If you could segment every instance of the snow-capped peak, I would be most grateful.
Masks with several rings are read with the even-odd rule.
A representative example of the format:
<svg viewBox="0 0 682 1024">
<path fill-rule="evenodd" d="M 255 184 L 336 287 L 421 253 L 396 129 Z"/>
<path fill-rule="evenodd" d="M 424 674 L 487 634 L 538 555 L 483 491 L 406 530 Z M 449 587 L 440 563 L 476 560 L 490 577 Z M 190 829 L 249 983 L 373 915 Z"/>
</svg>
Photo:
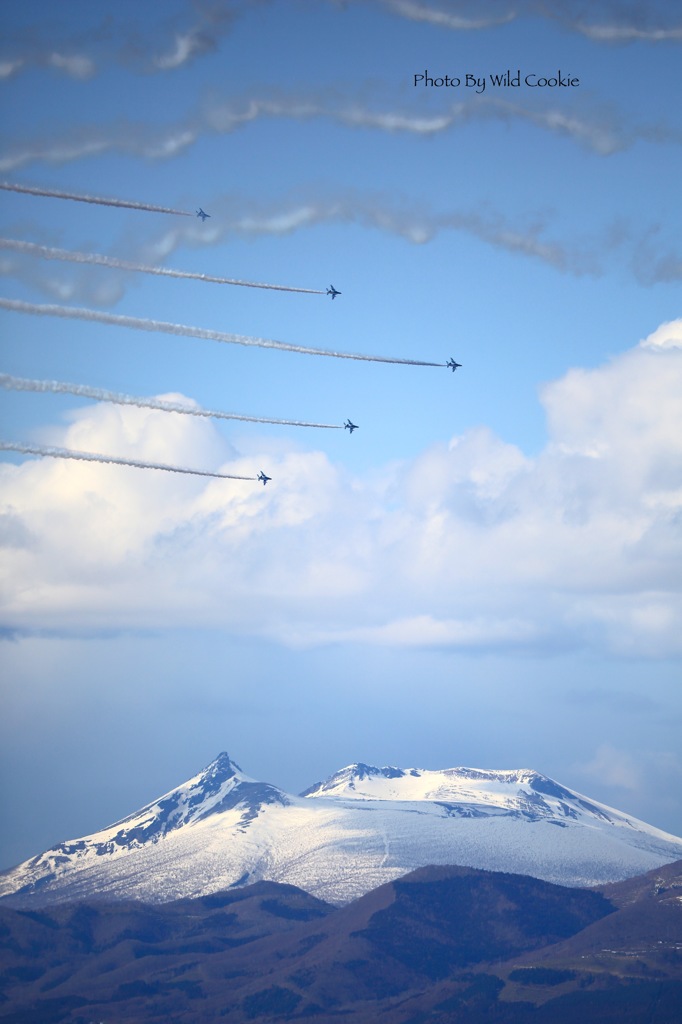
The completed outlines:
<svg viewBox="0 0 682 1024">
<path fill-rule="evenodd" d="M 351 764 L 339 770 L 323 782 L 318 782 L 304 791 L 300 795 L 304 797 L 319 795 L 338 795 L 346 790 L 355 791 L 356 782 L 361 782 L 369 777 L 378 776 L 385 778 L 401 778 L 406 772 L 396 767 L 388 766 L 380 768 L 359 762 Z"/>
<path fill-rule="evenodd" d="M 605 820 L 613 820 L 606 809 L 559 785 L 549 778 L 531 769 L 496 770 L 461 767 L 438 770 L 416 768 L 378 767 L 357 763 L 345 767 L 302 793 L 303 797 L 361 801 L 427 801 L 458 808 L 458 813 L 475 816 L 504 813 L 521 814 L 528 818 L 549 817 L 567 818 L 586 813 Z"/>
<path fill-rule="evenodd" d="M 265 806 L 275 804 L 287 807 L 291 798 L 272 785 L 254 780 L 244 774 L 226 752 L 221 752 L 210 764 L 195 776 L 137 811 L 94 834 L 80 839 L 65 841 L 20 866 L 17 871 L 32 876 L 28 888 L 33 889 L 49 883 L 67 867 L 90 863 L 94 859 L 104 864 L 110 857 L 117 858 L 137 850 L 147 850 L 175 835 L 192 831 L 192 827 L 230 811 L 233 826 L 241 832 L 254 821 Z"/>
<path fill-rule="evenodd" d="M 116 833 L 110 837 L 115 844 L 128 846 L 153 841 L 174 830 L 243 804 L 245 809 L 245 819 L 255 815 L 260 804 L 278 802 L 284 804 L 288 801 L 282 791 L 247 777 L 226 752 L 221 752 L 210 764 L 193 778 L 131 815 L 114 824 L 107 832 Z"/>
<path fill-rule="evenodd" d="M 441 770 L 350 764 L 297 798 L 247 775 L 223 752 L 203 771 L 138 811 L 95 834 L 61 844 L 0 876 L 0 895 L 26 906 L 96 895 L 108 898 L 139 898 L 157 901 L 204 894 L 262 879 L 287 882 L 335 902 L 344 902 L 390 879 L 427 864 L 456 864 L 528 874 L 569 885 L 595 884 L 627 877 L 681 857 L 682 840 L 572 791 L 531 769 L 497 770 L 460 767 Z"/>
</svg>

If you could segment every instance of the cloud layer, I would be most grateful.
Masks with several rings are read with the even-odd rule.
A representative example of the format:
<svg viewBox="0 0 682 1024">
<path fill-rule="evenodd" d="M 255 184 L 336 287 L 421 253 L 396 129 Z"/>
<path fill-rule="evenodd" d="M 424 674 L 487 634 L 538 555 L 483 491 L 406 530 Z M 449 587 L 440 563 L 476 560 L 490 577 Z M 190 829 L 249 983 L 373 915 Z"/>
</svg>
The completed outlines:
<svg viewBox="0 0 682 1024">
<path fill-rule="evenodd" d="M 74 631 L 209 626 L 241 634 L 266 636 L 292 646 L 345 642 L 485 650 L 499 648 L 542 650 L 588 647 L 655 657 L 680 651 L 682 480 L 682 320 L 660 327 L 644 342 L 595 370 L 574 369 L 542 390 L 550 437 L 542 453 L 532 459 L 483 427 L 428 448 L 410 462 L 388 465 L 368 478 L 353 478 L 318 451 L 256 452 L 247 460 L 227 447 L 212 424 L 150 410 L 93 406 L 72 415 L 72 423 L 40 439 L 49 444 L 249 476 L 262 463 L 274 481 L 266 490 L 236 481 L 199 481 L 108 466 L 35 461 L 2 466 L 6 583 L 2 619 L 9 629 Z"/>
</svg>

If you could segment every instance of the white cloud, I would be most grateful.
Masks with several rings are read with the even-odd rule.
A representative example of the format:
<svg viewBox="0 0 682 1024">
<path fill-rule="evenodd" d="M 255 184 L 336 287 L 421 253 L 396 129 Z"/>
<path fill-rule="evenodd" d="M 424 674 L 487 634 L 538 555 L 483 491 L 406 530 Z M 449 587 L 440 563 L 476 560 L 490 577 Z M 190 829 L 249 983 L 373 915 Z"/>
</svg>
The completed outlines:
<svg viewBox="0 0 682 1024">
<path fill-rule="evenodd" d="M 657 350 L 663 348 L 682 348 L 682 319 L 662 324 L 653 332 L 640 342 L 641 347 Z"/>
<path fill-rule="evenodd" d="M 430 647 L 469 649 L 489 648 L 495 646 L 527 648 L 539 639 L 535 624 L 521 619 L 472 618 L 459 620 L 436 619 L 429 615 L 420 615 L 405 619 L 399 619 L 376 627 L 357 626 L 343 630 L 332 631 L 321 628 L 312 633 L 297 632 L 290 639 L 291 644 L 303 647 L 319 644 L 344 642 L 370 644 L 395 648 Z"/>
<path fill-rule="evenodd" d="M 66 447 L 248 475 L 263 466 L 274 481 L 265 488 L 234 481 L 211 481 L 115 467 L 44 460 L 2 467 L 8 578 L 2 620 L 12 628 L 158 628 L 200 624 L 301 645 L 348 641 L 397 646 L 547 649 L 589 647 L 656 658 L 681 651 L 682 479 L 682 353 L 667 340 L 679 336 L 680 322 L 657 329 L 645 342 L 591 371 L 575 369 L 542 390 L 550 437 L 542 453 L 531 459 L 483 427 L 430 447 L 410 462 L 391 464 L 365 478 L 352 478 L 320 452 L 265 448 L 248 459 L 230 450 L 212 423 L 148 410 L 94 406 L 76 413 L 69 428 L 54 428 L 41 441 Z"/>
<path fill-rule="evenodd" d="M 65 72 L 68 75 L 73 78 L 84 80 L 91 78 L 96 73 L 96 65 L 92 59 L 84 55 L 73 54 L 69 55 L 53 52 L 48 56 L 47 63 L 49 66 Z"/>
</svg>

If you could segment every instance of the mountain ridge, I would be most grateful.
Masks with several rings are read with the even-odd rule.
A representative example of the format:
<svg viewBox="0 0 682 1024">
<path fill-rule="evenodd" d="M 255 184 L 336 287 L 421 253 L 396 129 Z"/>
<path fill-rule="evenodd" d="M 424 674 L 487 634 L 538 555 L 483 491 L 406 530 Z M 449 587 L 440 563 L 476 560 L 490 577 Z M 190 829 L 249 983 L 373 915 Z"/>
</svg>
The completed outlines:
<svg viewBox="0 0 682 1024">
<path fill-rule="evenodd" d="M 558 886 L 526 876 L 454 866 L 426 866 L 385 884 L 341 908 L 325 904 L 295 887 L 265 881 L 200 898 L 163 903 L 79 901 L 28 912 L 0 904 L 0 981 L 4 994 L 0 1016 L 10 1024 L 76 1024 L 109 1019 L 113 1007 L 117 1021 L 193 1024 L 198 1020 L 220 1019 L 233 1024 L 304 1020 L 325 1024 L 338 1016 L 352 1024 L 451 1024 L 454 1019 L 471 1024 L 589 1024 L 677 1024 L 682 990 L 682 943 L 680 939 L 682 860 L 629 880 L 588 890 Z"/>
<path fill-rule="evenodd" d="M 473 799 L 472 807 L 479 805 L 490 811 L 495 802 L 490 795 L 490 784 L 529 786 L 530 793 L 525 792 L 525 800 L 517 808 L 531 816 L 547 796 L 558 800 L 565 816 L 576 816 L 570 808 L 571 803 L 608 821 L 610 808 L 562 786 L 550 778 L 532 769 L 495 770 L 460 767 L 436 770 L 420 768 L 398 768 L 394 766 L 375 767 L 360 762 L 342 768 L 327 779 L 303 791 L 300 795 L 306 797 L 332 796 L 347 799 L 406 799 L 407 793 L 397 797 L 394 791 L 402 785 L 396 780 L 404 780 L 409 784 L 406 788 L 412 799 L 441 799 L 451 795 L 463 803 L 466 795 Z M 390 781 L 393 785 L 383 786 L 374 794 L 371 787 L 381 779 Z M 482 804 L 476 799 L 481 783 L 488 791 Z M 510 806 L 508 800 L 506 806 L 501 801 L 498 806 L 508 810 Z M 415 785 L 414 779 L 422 779 L 422 785 Z M 654 830 L 654 826 L 647 825 L 647 830 Z M 657 829 L 663 837 L 669 835 Z M 364 784 L 359 789 L 356 781 Z M 620 817 L 629 818 L 617 812 Z"/>
<path fill-rule="evenodd" d="M 508 870 L 558 883 L 577 886 L 617 881 L 682 857 L 682 840 L 571 790 L 533 770 L 379 768 L 359 762 L 345 767 L 297 796 L 248 776 L 224 751 L 199 773 L 132 814 L 89 836 L 63 842 L 0 875 L 0 897 L 13 903 L 46 904 L 98 895 L 106 899 L 140 898 L 158 902 L 200 895 L 261 880 L 291 883 L 328 902 L 341 904 L 427 863 L 458 864 L 488 870 Z"/>
</svg>

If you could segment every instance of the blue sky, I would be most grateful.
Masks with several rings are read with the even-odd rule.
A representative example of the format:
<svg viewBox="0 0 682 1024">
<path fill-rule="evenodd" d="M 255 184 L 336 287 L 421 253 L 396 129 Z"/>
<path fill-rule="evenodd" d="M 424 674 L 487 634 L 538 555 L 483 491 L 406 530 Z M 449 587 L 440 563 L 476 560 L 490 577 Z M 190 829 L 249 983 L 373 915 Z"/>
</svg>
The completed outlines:
<svg viewBox="0 0 682 1024">
<path fill-rule="evenodd" d="M 265 469 L 269 486 L 2 453 L 4 723 L 1 727 L 6 830 L 0 861 L 6 867 L 62 839 L 91 832 L 177 784 L 226 748 L 248 773 L 297 792 L 352 760 L 410 766 L 530 767 L 676 834 L 682 833 L 680 734 L 681 321 L 679 13 L 666 3 L 437 3 L 419 1 L 166 3 L 162 13 L 132 3 L 51 5 L 33 0 L 3 13 L 0 88 L 5 135 L 0 150 L 0 181 L 212 214 L 208 221 L 0 190 L 1 238 L 216 276 L 344 293 L 338 298 L 166 278 L 0 249 L 4 298 L 78 307 L 339 351 L 464 365 L 459 371 L 294 354 L 2 309 L 2 374 L 83 384 L 138 396 L 167 396 L 208 409 L 341 425 L 350 416 L 357 432 L 211 420 L 58 395 L 2 390 L 2 439 L 243 475 Z M 413 84 L 424 72 L 462 80 L 457 88 Z M 560 73 L 578 85 L 535 88 L 531 82 Z M 496 88 L 491 77 L 509 71 L 521 84 Z"/>
</svg>

